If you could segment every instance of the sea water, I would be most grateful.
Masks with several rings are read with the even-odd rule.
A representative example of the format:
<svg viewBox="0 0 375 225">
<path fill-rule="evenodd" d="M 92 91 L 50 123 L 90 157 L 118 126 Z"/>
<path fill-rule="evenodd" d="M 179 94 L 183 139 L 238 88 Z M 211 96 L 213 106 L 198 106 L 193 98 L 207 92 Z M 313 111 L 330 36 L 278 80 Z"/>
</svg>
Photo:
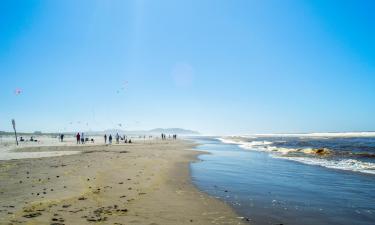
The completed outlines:
<svg viewBox="0 0 375 225">
<path fill-rule="evenodd" d="M 249 220 L 251 224 L 260 225 L 267 224 L 314 225 L 319 224 L 366 225 L 375 224 L 375 176 L 373 172 L 373 156 L 374 139 L 370 137 L 275 137 L 247 137 L 223 139 L 213 138 L 195 138 L 201 145 L 196 148 L 210 153 L 199 156 L 200 161 L 191 165 L 191 173 L 194 184 L 203 191 L 228 203 L 242 216 Z M 315 149 L 325 149 L 318 154 Z"/>
</svg>

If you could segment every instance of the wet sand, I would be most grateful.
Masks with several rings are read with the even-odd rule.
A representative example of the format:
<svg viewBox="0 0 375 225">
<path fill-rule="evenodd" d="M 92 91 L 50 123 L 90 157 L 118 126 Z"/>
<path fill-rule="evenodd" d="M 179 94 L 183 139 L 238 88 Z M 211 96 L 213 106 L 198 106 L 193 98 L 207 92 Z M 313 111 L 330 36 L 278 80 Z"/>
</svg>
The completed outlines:
<svg viewBox="0 0 375 225">
<path fill-rule="evenodd" d="M 200 192 L 192 185 L 190 176 L 189 163 L 195 160 L 199 152 L 189 150 L 195 147 L 193 143 L 185 141 L 168 141 L 164 142 L 155 140 L 151 142 L 125 145 L 58 146 L 32 147 L 25 150 L 30 151 L 82 151 L 81 154 L 44 158 L 0 161 L 0 224 L 52 224 L 56 225 L 67 224 L 144 224 L 148 225 L 205 224 L 245 224 L 228 205 Z"/>
</svg>

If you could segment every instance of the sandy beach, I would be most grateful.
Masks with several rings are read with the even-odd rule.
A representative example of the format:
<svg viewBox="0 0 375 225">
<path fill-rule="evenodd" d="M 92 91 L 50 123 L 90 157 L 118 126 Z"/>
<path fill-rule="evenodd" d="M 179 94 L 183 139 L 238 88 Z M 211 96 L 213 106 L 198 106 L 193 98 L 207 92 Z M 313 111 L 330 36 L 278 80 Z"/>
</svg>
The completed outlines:
<svg viewBox="0 0 375 225">
<path fill-rule="evenodd" d="M 80 154 L 41 158 L 8 160 L 0 161 L 0 224 L 122 224 L 145 224 L 149 225 L 180 224 L 245 224 L 231 208 L 224 203 L 197 190 L 191 182 L 189 165 L 200 152 L 191 151 L 195 144 L 187 141 L 167 141 L 154 140 L 147 142 L 139 142 L 129 145 L 119 145 L 53 146 L 31 147 L 23 149 L 17 149 L 17 151 L 39 152 L 44 151 L 80 151 Z"/>
</svg>

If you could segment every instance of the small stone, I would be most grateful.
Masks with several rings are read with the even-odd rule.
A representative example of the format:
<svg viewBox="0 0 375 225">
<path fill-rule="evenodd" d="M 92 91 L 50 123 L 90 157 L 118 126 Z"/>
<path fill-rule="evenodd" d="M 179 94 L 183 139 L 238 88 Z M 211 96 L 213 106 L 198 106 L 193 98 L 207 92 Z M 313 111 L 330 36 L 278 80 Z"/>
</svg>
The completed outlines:
<svg viewBox="0 0 375 225">
<path fill-rule="evenodd" d="M 28 218 L 32 218 L 37 217 L 43 214 L 39 213 L 41 212 L 37 212 L 35 213 L 27 214 L 22 217 Z"/>
</svg>

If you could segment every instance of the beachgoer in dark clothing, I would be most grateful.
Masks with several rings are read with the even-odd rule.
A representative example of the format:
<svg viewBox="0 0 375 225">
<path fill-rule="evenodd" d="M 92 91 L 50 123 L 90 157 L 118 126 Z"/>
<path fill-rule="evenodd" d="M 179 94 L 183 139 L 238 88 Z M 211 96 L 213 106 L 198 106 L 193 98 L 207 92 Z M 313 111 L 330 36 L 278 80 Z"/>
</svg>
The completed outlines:
<svg viewBox="0 0 375 225">
<path fill-rule="evenodd" d="M 105 133 L 104 137 L 105 145 L 107 142 L 107 135 Z"/>
<path fill-rule="evenodd" d="M 109 135 L 109 144 L 112 144 L 112 135 Z"/>
<path fill-rule="evenodd" d="M 80 139 L 81 141 L 80 137 L 80 133 L 77 133 L 76 137 L 77 143 L 78 144 L 80 144 Z"/>
<path fill-rule="evenodd" d="M 64 134 L 61 134 L 60 137 L 61 142 L 63 142 L 64 136 Z"/>
</svg>

